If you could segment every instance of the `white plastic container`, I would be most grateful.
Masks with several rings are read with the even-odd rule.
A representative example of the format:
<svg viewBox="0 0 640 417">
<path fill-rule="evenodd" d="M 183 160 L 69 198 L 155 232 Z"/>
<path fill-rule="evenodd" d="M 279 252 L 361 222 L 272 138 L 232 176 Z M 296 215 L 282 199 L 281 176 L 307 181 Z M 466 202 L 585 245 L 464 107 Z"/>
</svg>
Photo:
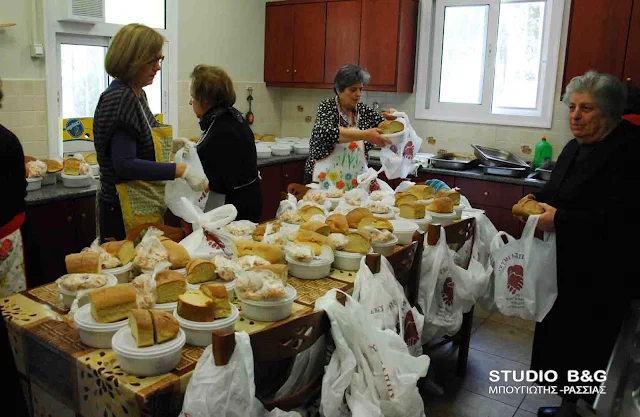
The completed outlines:
<svg viewBox="0 0 640 417">
<path fill-rule="evenodd" d="M 385 256 L 387 256 L 393 253 L 395 245 L 398 243 L 398 239 L 395 235 L 392 240 L 388 242 L 381 243 L 372 242 L 372 246 L 373 252 Z"/>
<path fill-rule="evenodd" d="M 102 273 L 111 274 L 117 278 L 118 283 L 127 283 L 131 281 L 132 276 L 133 262 L 131 262 L 126 265 L 120 267 L 108 269 L 104 269 Z"/>
<path fill-rule="evenodd" d="M 431 203 L 432 201 L 433 203 L 434 198 L 430 198 L 432 199 L 422 200 L 417 200 L 420 202 L 424 204 L 425 206 Z"/>
<path fill-rule="evenodd" d="M 391 134 L 383 134 L 381 135 L 388 139 L 395 145 L 399 145 L 403 141 L 405 132 L 403 129 L 403 131 Z"/>
<path fill-rule="evenodd" d="M 66 308 L 70 308 L 78 293 L 74 291 L 69 291 L 61 286 L 58 279 L 58 291 L 60 295 L 62 301 Z M 97 289 L 109 287 L 114 286 L 118 283 L 118 279 L 112 274 L 103 271 L 104 274 L 107 275 L 107 281 L 104 286 L 96 288 Z M 88 297 L 84 297 L 79 300 L 78 306 L 81 307 L 88 303 Z"/>
<path fill-rule="evenodd" d="M 128 319 L 124 319 L 118 322 L 105 324 L 96 322 L 90 313 L 91 305 L 87 304 L 77 310 L 74 316 L 74 321 L 79 329 L 80 337 L 81 341 L 86 345 L 96 348 L 112 348 L 112 339 L 116 332 L 124 327 L 128 327 Z"/>
<path fill-rule="evenodd" d="M 48 173 L 42 178 L 42 182 L 41 184 L 42 186 L 49 185 L 53 185 L 57 182 L 57 178 L 56 173 Z"/>
<path fill-rule="evenodd" d="M 186 277 L 187 275 L 186 267 L 184 268 L 182 268 L 174 270 L 174 271 L 179 273 Z"/>
<path fill-rule="evenodd" d="M 235 298 L 235 293 L 234 291 L 236 283 L 235 280 L 227 282 L 225 281 L 220 280 L 217 280 L 213 281 L 209 281 L 206 283 L 211 283 L 222 284 L 224 285 L 227 291 L 229 296 L 229 299 L 232 303 Z M 188 286 L 188 290 L 197 290 L 199 289 L 201 284 L 192 284 L 188 283 L 187 288 Z"/>
<path fill-rule="evenodd" d="M 177 307 L 178 302 L 171 302 L 173 303 L 169 303 L 155 304 L 152 309 L 162 311 L 168 312 L 172 313 Z"/>
<path fill-rule="evenodd" d="M 94 177 L 99 177 L 100 175 L 100 169 L 99 165 L 95 164 L 97 165 L 90 165 L 89 168 L 89 174 Z"/>
<path fill-rule="evenodd" d="M 287 285 L 286 287 L 287 297 L 280 300 L 246 300 L 239 297 L 241 307 L 244 316 L 249 319 L 266 322 L 271 322 L 285 319 L 291 315 L 293 303 L 297 296 L 297 292 L 293 286 Z"/>
<path fill-rule="evenodd" d="M 435 224 L 439 224 L 442 226 L 446 226 L 454 223 L 454 219 L 456 218 L 456 213 L 439 213 L 428 211 L 426 213 L 432 217 L 432 221 L 431 223 Z"/>
<path fill-rule="evenodd" d="M 117 331 L 113 337 L 111 345 L 119 364 L 124 372 L 133 375 L 147 377 L 165 374 L 172 370 L 179 364 L 181 357 L 182 349 L 186 341 L 185 333 L 181 328 L 175 338 L 166 342 L 146 347 L 137 347 L 136 342 L 131 333 L 131 329 L 128 326 Z"/>
<path fill-rule="evenodd" d="M 62 173 L 62 181 L 64 186 L 70 188 L 78 188 L 87 187 L 93 184 L 94 179 L 90 174 L 74 176 Z"/>
<path fill-rule="evenodd" d="M 294 145 L 294 153 L 297 154 L 304 155 L 308 155 L 310 152 L 310 146 L 308 143 L 304 144 L 298 143 Z"/>
<path fill-rule="evenodd" d="M 26 178 L 27 183 L 27 187 L 26 190 L 28 191 L 32 191 L 40 189 L 42 185 L 43 179 L 44 178 L 39 177 L 37 178 Z"/>
<path fill-rule="evenodd" d="M 173 314 L 185 334 L 187 343 L 193 346 L 198 346 L 205 347 L 211 344 L 211 333 L 214 331 L 229 331 L 233 332 L 235 329 L 235 324 L 239 317 L 239 312 L 236 306 L 232 304 L 232 312 L 229 317 L 215 320 L 211 322 L 196 322 L 184 319 L 178 315 L 177 310 L 174 310 Z"/>
<path fill-rule="evenodd" d="M 464 205 L 460 204 L 454 206 L 454 213 L 455 215 L 454 220 L 461 220 L 462 216 L 462 213 L 465 207 Z"/>
<path fill-rule="evenodd" d="M 403 245 L 411 244 L 413 235 L 419 228 L 418 224 L 412 221 L 404 219 L 397 219 L 393 220 L 390 220 L 394 228 L 393 234 L 398 238 L 398 244 Z"/>
<path fill-rule="evenodd" d="M 322 253 L 323 260 L 315 259 L 309 262 L 301 262 L 294 259 L 287 254 L 285 256 L 288 266 L 289 274 L 297 278 L 311 280 L 325 278 L 330 274 L 331 269 L 331 265 L 334 261 L 334 254 L 330 247 L 323 246 L 322 250 L 323 254 Z"/>
<path fill-rule="evenodd" d="M 259 159 L 263 159 L 270 158 L 272 155 L 271 149 L 269 148 L 256 148 L 257 158 Z"/>
<path fill-rule="evenodd" d="M 293 145 L 299 142 L 300 140 L 300 138 L 296 137 L 285 137 L 281 138 L 276 138 L 276 143 L 279 144 L 286 144 Z"/>
<path fill-rule="evenodd" d="M 393 208 L 390 208 L 390 211 L 387 213 L 373 213 L 372 211 L 373 216 L 385 219 L 393 219 L 397 217 L 396 213 Z"/>
<path fill-rule="evenodd" d="M 333 264 L 334 268 L 346 271 L 359 271 L 361 259 L 366 255 L 358 253 L 352 253 L 343 251 L 339 251 L 335 250 L 335 258 Z"/>
<path fill-rule="evenodd" d="M 399 217 L 397 218 L 410 221 L 416 223 L 421 231 L 426 232 L 430 223 L 434 222 L 430 214 L 425 214 L 425 217 L 421 219 L 407 219 Z"/>
<path fill-rule="evenodd" d="M 271 147 L 271 153 L 276 156 L 286 156 L 290 155 L 292 148 L 293 147 L 287 144 L 276 144 Z"/>
</svg>

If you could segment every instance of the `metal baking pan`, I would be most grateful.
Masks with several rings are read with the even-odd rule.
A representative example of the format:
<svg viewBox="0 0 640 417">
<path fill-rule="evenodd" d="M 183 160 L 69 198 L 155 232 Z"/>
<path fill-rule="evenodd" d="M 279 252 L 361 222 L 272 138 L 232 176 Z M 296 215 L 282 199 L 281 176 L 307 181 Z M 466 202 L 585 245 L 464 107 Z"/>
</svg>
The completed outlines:
<svg viewBox="0 0 640 417">
<path fill-rule="evenodd" d="M 475 156 L 480 160 L 483 165 L 493 167 L 508 167 L 519 168 L 524 167 L 528 168 L 530 166 L 512 153 L 508 151 L 486 147 L 478 145 L 470 145 L 473 147 Z"/>
<path fill-rule="evenodd" d="M 480 165 L 482 167 L 485 174 L 504 176 L 513 177 L 517 177 L 517 178 L 526 176 L 529 172 L 529 168 L 523 167 L 499 167 Z"/>
<path fill-rule="evenodd" d="M 431 158 L 431 163 L 432 167 L 445 169 L 456 170 L 464 170 L 472 168 L 478 166 L 480 162 L 477 158 L 471 155 L 466 155 L 454 153 L 447 153 L 441 155 L 435 156 Z"/>
<path fill-rule="evenodd" d="M 537 169 L 536 170 L 537 178 L 538 178 L 545 181 L 549 181 L 552 171 L 550 170 L 539 168 Z"/>
</svg>

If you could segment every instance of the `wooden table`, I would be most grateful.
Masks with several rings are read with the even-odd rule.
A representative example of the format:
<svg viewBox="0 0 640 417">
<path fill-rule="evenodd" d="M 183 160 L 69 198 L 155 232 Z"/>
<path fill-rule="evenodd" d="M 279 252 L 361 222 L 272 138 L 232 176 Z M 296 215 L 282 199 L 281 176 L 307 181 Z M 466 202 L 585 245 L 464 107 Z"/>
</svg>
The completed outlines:
<svg viewBox="0 0 640 417">
<path fill-rule="evenodd" d="M 184 393 L 196 364 L 205 348 L 185 345 L 179 365 L 169 373 L 154 377 L 136 377 L 122 371 L 112 350 L 91 348 L 80 341 L 79 332 L 68 312 L 58 299 L 57 284 L 51 283 L 0 300 L 0 308 L 7 325 L 12 349 L 19 373 L 23 390 L 30 399 L 29 403 L 35 416 L 102 417 L 177 416 L 181 410 Z M 335 288 L 348 292 L 352 291 L 356 273 L 337 270 L 332 270 L 329 278 L 311 281 L 290 278 L 289 283 L 296 288 L 298 294 L 294 304 L 292 316 L 281 322 L 258 322 L 245 318 L 236 302 L 241 314 L 235 326 L 236 331 L 254 332 L 280 325 L 292 319 L 312 312 L 315 301 L 330 289 Z"/>
</svg>

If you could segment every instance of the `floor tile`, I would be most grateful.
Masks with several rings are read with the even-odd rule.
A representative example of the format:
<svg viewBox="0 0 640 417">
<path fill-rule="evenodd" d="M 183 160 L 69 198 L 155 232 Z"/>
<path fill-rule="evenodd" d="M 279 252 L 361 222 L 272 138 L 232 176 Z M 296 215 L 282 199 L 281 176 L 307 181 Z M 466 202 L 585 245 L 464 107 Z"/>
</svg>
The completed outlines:
<svg viewBox="0 0 640 417">
<path fill-rule="evenodd" d="M 506 359 L 490 354 L 473 349 L 470 349 L 467 367 L 467 371 L 461 387 L 467 390 L 502 402 L 517 407 L 520 405 L 527 392 L 516 394 L 506 394 L 490 393 L 490 388 L 496 388 L 500 386 L 510 387 L 523 386 L 527 386 L 531 383 L 523 382 L 491 382 L 489 379 L 489 373 L 493 370 L 525 371 L 529 369 L 528 365 Z"/>
<path fill-rule="evenodd" d="M 509 325 L 531 331 L 535 330 L 536 321 L 524 320 L 518 317 L 505 316 L 501 314 L 497 313 L 491 315 L 488 320 L 500 323 Z"/>
<path fill-rule="evenodd" d="M 529 394 L 528 393 L 519 408 L 536 414 L 540 407 L 553 406 L 559 406 L 562 400 L 558 395 L 544 394 Z"/>
<path fill-rule="evenodd" d="M 484 319 L 488 318 L 491 314 L 491 313 L 482 308 L 478 303 L 474 307 L 474 319 L 477 317 Z"/>
<path fill-rule="evenodd" d="M 473 318 L 472 325 L 472 334 L 488 319 L 474 316 Z"/>
<path fill-rule="evenodd" d="M 462 389 L 452 395 L 446 395 L 443 397 L 429 397 L 425 399 L 425 414 L 430 417 L 513 417 L 517 409 L 514 407 L 486 397 Z"/>
<path fill-rule="evenodd" d="M 515 327 L 488 320 L 481 325 L 479 329 L 472 334 L 471 341 L 471 347 L 478 350 L 529 365 L 531 360 L 531 353 L 533 341 L 533 332 Z"/>
<path fill-rule="evenodd" d="M 536 417 L 537 415 L 538 414 L 531 413 L 522 409 L 518 409 L 514 417 Z"/>
</svg>

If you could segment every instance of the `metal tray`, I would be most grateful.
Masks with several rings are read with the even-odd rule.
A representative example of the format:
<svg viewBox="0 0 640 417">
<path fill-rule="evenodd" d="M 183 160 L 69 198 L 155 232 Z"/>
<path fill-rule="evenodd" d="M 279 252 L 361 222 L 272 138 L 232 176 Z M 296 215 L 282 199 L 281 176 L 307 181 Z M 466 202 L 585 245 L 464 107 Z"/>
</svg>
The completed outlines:
<svg viewBox="0 0 640 417">
<path fill-rule="evenodd" d="M 537 175 L 537 179 L 538 178 L 542 180 L 549 181 L 552 171 L 550 170 L 539 168 L 536 171 Z"/>
<path fill-rule="evenodd" d="M 529 172 L 529 168 L 523 167 L 499 167 L 480 165 L 482 167 L 485 174 L 504 176 L 513 177 L 522 177 L 526 176 Z"/>
<path fill-rule="evenodd" d="M 475 156 L 480 160 L 483 165 L 493 167 L 508 167 L 519 168 L 524 167 L 529 168 L 529 165 L 513 154 L 511 152 L 477 145 L 470 145 L 473 147 Z"/>
<path fill-rule="evenodd" d="M 432 167 L 445 169 L 458 170 L 464 170 L 479 166 L 480 160 L 469 155 L 464 155 L 453 153 L 447 153 L 441 155 L 435 156 L 431 158 L 431 163 Z"/>
</svg>

